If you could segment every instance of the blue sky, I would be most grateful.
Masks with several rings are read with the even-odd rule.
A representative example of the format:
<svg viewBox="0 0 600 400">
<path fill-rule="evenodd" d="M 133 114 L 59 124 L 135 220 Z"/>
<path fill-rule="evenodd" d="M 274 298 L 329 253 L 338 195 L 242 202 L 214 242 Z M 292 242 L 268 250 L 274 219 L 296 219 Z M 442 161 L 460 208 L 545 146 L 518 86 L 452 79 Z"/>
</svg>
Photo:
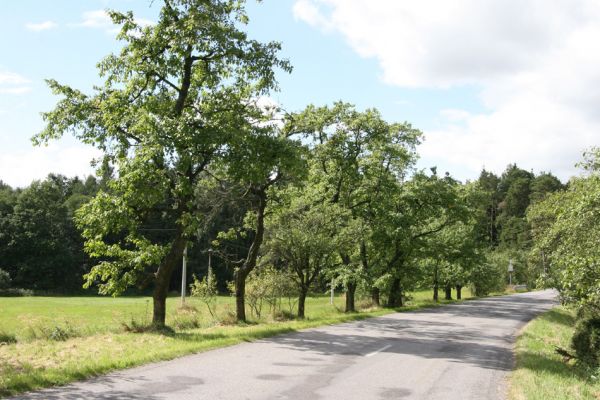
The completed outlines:
<svg viewBox="0 0 600 400">
<path fill-rule="evenodd" d="M 421 9 L 391 1 L 372 2 L 356 0 L 265 0 L 260 4 L 248 1 L 250 36 L 263 41 L 274 40 L 282 42 L 284 55 L 295 67 L 291 74 L 279 74 L 281 91 L 271 96 L 288 110 L 298 110 L 310 103 L 325 104 L 338 100 L 354 103 L 361 109 L 376 106 L 389 121 L 407 121 L 425 132 L 426 141 L 421 150 L 420 167 L 438 166 L 463 180 L 475 178 L 483 165 L 499 173 L 510 162 L 515 161 L 529 169 L 555 171 L 564 180 L 575 172 L 573 166 L 582 150 L 595 143 L 597 122 L 587 115 L 572 116 L 574 98 L 582 99 L 570 83 L 560 93 L 545 93 L 544 81 L 559 73 L 529 59 L 527 53 L 543 51 L 535 57 L 559 57 L 544 49 L 561 47 L 578 54 L 591 48 L 575 49 L 568 43 L 555 43 L 555 36 L 565 32 L 582 35 L 594 47 L 595 22 L 589 22 L 591 38 L 578 31 L 582 17 L 574 16 L 559 27 L 532 29 L 537 11 L 532 5 L 531 18 L 521 21 L 526 28 L 512 39 L 502 25 L 489 33 L 485 25 L 473 27 L 482 30 L 481 40 L 464 29 L 465 24 L 502 15 L 484 8 L 479 11 L 466 0 L 456 1 L 458 10 L 442 10 L 444 18 L 434 19 L 430 10 L 440 1 Z M 98 81 L 95 65 L 102 57 L 120 47 L 100 11 L 104 9 L 132 10 L 142 20 L 155 20 L 161 2 L 141 0 L 21 0 L 0 2 L 0 66 L 0 179 L 12 185 L 23 186 L 54 171 L 69 175 L 90 173 L 89 160 L 95 153 L 67 137 L 45 149 L 33 149 L 29 139 L 44 126 L 39 113 L 51 109 L 56 100 L 42 80 L 49 77 L 87 91 Z M 548 132 L 547 125 L 557 127 L 554 121 L 539 122 L 549 114 L 570 118 L 571 131 Z M 508 13 L 506 29 L 520 31 Z M 584 71 L 580 79 L 595 78 L 594 72 Z M 502 52 L 509 52 L 514 61 L 506 64 Z M 565 149 L 564 135 L 576 136 Z M 559 17 L 563 10 L 558 8 L 548 11 Z M 594 98 L 583 98 L 585 104 L 592 104 Z M 440 27 L 444 34 L 432 35 Z M 488 0 L 490 6 L 499 2 Z"/>
</svg>

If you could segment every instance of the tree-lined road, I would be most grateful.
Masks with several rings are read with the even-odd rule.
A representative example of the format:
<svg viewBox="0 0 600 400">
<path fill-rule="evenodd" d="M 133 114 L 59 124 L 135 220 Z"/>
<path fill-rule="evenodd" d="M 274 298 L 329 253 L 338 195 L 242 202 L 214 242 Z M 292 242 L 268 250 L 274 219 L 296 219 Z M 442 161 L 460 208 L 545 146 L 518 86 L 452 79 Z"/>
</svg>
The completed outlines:
<svg viewBox="0 0 600 400">
<path fill-rule="evenodd" d="M 170 399 L 358 399 L 429 399 L 493 400 L 505 398 L 506 377 L 513 366 L 512 349 L 517 332 L 527 321 L 556 304 L 554 291 L 542 291 L 473 301 L 410 313 L 397 313 L 377 318 L 308 330 L 207 352 L 110 374 L 93 380 L 24 395 L 16 399 L 72 400 L 77 399 L 142 399 L 147 400 Z"/>
</svg>

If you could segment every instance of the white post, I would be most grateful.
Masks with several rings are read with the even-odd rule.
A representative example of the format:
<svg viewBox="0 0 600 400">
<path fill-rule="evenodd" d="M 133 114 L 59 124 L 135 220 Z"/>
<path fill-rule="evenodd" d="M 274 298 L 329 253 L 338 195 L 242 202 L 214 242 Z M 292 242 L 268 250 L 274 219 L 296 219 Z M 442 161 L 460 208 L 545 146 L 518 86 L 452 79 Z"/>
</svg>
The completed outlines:
<svg viewBox="0 0 600 400">
<path fill-rule="evenodd" d="M 212 250 L 213 252 L 212 248 L 209 248 L 208 253 L 208 276 L 207 280 L 209 284 L 211 283 L 212 275 L 212 267 L 211 262 Z"/>
<path fill-rule="evenodd" d="M 512 286 L 512 273 L 514 270 L 513 264 L 511 259 L 510 261 L 509 259 L 508 273 L 509 271 L 509 286 Z"/>
<path fill-rule="evenodd" d="M 182 274 L 181 295 L 181 305 L 183 306 L 185 303 L 186 290 L 186 286 L 187 276 L 186 277 L 187 269 L 186 265 L 187 261 L 187 243 L 184 249 L 182 263 Z"/>
<path fill-rule="evenodd" d="M 334 303 L 334 291 L 335 281 L 333 277 L 331 281 L 330 296 L 330 305 L 333 305 Z"/>
</svg>

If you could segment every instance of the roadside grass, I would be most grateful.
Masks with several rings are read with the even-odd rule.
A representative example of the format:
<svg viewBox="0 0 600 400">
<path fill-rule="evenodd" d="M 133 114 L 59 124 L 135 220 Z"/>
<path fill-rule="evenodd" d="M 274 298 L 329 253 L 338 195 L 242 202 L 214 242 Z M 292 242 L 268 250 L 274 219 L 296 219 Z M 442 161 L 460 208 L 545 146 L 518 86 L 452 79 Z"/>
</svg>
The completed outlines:
<svg viewBox="0 0 600 400">
<path fill-rule="evenodd" d="M 0 397 L 26 391 L 63 384 L 112 371 L 240 343 L 307 328 L 362 319 L 398 311 L 406 311 L 438 305 L 432 301 L 430 290 L 411 293 L 412 299 L 401 309 L 394 310 L 374 307 L 366 300 L 359 301 L 359 312 L 347 314 L 343 312 L 344 297 L 337 296 L 332 307 L 327 296 L 309 297 L 306 304 L 307 318 L 303 320 L 274 320 L 265 309 L 261 318 L 251 318 L 247 324 L 236 324 L 233 318 L 234 298 L 219 296 L 216 321 L 198 299 L 188 298 L 184 308 L 179 307 L 179 297 L 169 298 L 167 304 L 168 317 L 166 322 L 175 329 L 170 334 L 144 333 L 132 333 L 130 327 L 147 325 L 151 318 L 151 302 L 145 297 L 106 298 L 102 297 L 48 297 L 0 298 L 0 339 L 9 337 L 0 347 Z M 463 300 L 473 297 L 468 290 L 463 289 Z M 441 300 L 439 305 L 457 301 Z"/>
<path fill-rule="evenodd" d="M 561 356 L 555 352 L 555 346 L 569 349 L 575 321 L 575 311 L 564 307 L 556 307 L 533 320 L 523 329 L 516 343 L 516 367 L 510 378 L 509 398 L 513 400 L 562 400 L 585 399 L 596 400 L 600 399 L 600 381 L 592 378 L 571 361 L 565 362 Z"/>
</svg>

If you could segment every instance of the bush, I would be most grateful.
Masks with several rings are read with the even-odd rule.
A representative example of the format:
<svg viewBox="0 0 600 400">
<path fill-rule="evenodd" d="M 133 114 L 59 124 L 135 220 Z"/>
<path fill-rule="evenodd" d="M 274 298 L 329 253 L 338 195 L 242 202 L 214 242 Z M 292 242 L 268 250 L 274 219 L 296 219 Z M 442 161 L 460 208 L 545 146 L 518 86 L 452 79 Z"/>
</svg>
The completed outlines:
<svg viewBox="0 0 600 400">
<path fill-rule="evenodd" d="M 17 341 L 16 335 L 4 331 L 0 331 L 0 344 L 7 344 L 16 343 Z"/>
<path fill-rule="evenodd" d="M 504 289 L 506 285 L 506 270 L 508 263 L 508 258 L 501 254 L 489 254 L 487 262 L 476 266 L 472 269 L 470 279 L 472 287 L 472 291 L 475 296 L 485 296 L 494 291 L 500 291 Z"/>
<path fill-rule="evenodd" d="M 198 297 L 201 301 L 205 303 L 210 314 L 214 319 L 216 316 L 216 305 L 218 292 L 217 285 L 217 281 L 211 269 L 206 276 L 200 281 L 195 275 L 193 277 L 194 281 L 191 286 L 191 295 L 194 297 Z"/>
<path fill-rule="evenodd" d="M 575 327 L 575 331 L 572 340 L 572 344 L 577 360 L 590 367 L 595 368 L 600 367 L 600 310 L 592 306 L 585 306 L 580 309 Z"/>
<path fill-rule="evenodd" d="M 0 270 L 0 289 L 7 289 L 10 287 L 11 281 L 9 273 L 1 269 Z"/>
<path fill-rule="evenodd" d="M 34 296 L 35 294 L 33 290 L 27 289 L 13 288 L 10 288 L 6 289 L 0 289 L 0 296 L 7 297 L 25 297 Z"/>
<path fill-rule="evenodd" d="M 245 289 L 245 301 L 254 317 L 261 318 L 264 305 L 268 306 L 270 314 L 274 317 L 280 316 L 284 302 L 287 307 L 286 315 L 292 314 L 293 310 L 297 303 L 298 290 L 293 277 L 291 271 L 277 269 L 272 266 L 261 266 L 250 273 L 247 278 Z M 234 282 L 230 282 L 228 285 L 229 290 L 233 293 L 235 292 Z"/>
<path fill-rule="evenodd" d="M 66 327 L 55 326 L 47 330 L 47 339 L 55 341 L 65 341 L 71 337 L 76 336 L 75 332 L 67 326 Z"/>
</svg>

